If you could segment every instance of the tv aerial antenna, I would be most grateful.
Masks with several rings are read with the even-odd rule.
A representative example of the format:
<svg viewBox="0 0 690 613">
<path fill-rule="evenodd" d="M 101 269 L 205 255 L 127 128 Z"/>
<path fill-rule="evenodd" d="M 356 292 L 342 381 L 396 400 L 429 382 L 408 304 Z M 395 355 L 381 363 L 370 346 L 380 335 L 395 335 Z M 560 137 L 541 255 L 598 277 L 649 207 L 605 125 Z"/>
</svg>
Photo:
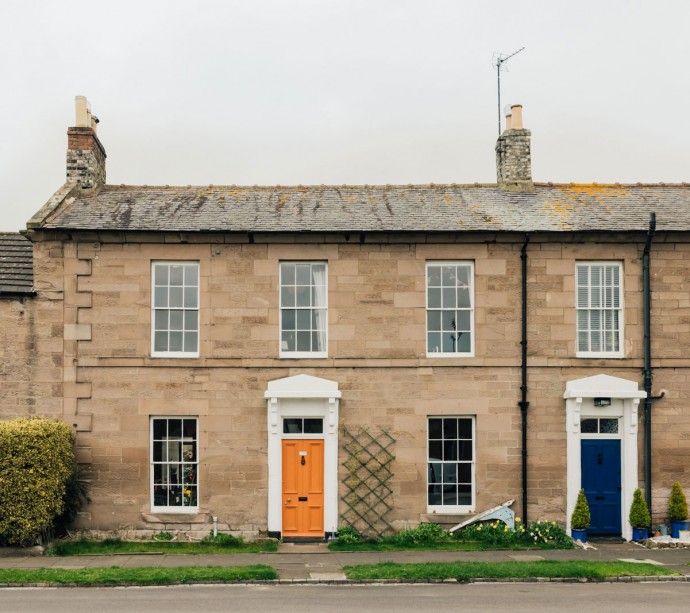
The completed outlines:
<svg viewBox="0 0 690 613">
<path fill-rule="evenodd" d="M 507 56 L 501 53 L 494 53 L 492 65 L 497 69 L 497 82 L 498 104 L 498 134 L 500 137 L 501 131 L 501 83 L 500 85 L 501 70 L 507 70 L 505 64 L 509 59 L 526 49 L 523 47 Z"/>
</svg>

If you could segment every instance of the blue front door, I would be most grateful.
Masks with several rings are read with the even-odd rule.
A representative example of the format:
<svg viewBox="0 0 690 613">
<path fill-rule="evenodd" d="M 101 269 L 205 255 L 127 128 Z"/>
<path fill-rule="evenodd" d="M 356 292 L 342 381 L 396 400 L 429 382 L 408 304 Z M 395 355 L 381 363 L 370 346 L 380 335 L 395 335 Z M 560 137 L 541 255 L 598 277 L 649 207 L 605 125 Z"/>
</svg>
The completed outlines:
<svg viewBox="0 0 690 613">
<path fill-rule="evenodd" d="M 590 508 L 591 522 L 588 532 L 592 534 L 609 535 L 621 535 L 621 465 L 620 440 L 600 439 L 581 439 L 581 482 Z"/>
</svg>

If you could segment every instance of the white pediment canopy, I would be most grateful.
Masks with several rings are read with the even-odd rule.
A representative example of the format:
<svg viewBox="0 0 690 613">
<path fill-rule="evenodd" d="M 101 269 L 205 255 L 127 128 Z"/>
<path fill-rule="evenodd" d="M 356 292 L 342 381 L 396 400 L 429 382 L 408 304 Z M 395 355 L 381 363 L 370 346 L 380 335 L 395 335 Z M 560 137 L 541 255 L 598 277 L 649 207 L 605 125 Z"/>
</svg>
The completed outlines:
<svg viewBox="0 0 690 613">
<path fill-rule="evenodd" d="M 264 398 L 341 398 L 341 393 L 338 389 L 338 382 L 303 374 L 293 376 L 279 379 L 269 382 L 267 390 Z"/>
<path fill-rule="evenodd" d="M 618 398 L 646 398 L 646 393 L 638 388 L 637 382 L 602 374 L 592 376 L 566 382 L 566 390 L 564 394 L 564 398 L 593 398 L 597 397 Z"/>
</svg>

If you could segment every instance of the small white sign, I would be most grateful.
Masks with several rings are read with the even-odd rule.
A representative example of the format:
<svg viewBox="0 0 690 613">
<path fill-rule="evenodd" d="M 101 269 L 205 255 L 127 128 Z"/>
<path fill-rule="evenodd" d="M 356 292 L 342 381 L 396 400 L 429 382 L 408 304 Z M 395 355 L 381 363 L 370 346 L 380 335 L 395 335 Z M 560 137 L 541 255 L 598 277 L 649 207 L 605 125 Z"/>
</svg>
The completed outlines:
<svg viewBox="0 0 690 613">
<path fill-rule="evenodd" d="M 299 451 L 299 456 L 303 456 L 305 457 L 307 456 L 307 452 L 305 451 Z"/>
</svg>

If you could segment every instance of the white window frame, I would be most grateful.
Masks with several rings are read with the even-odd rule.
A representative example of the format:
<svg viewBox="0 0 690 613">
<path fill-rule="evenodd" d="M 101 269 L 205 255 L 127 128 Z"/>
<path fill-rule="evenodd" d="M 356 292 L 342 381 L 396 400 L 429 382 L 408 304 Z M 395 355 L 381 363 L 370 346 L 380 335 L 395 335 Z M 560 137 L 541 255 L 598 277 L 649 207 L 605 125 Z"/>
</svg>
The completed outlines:
<svg viewBox="0 0 690 613">
<path fill-rule="evenodd" d="M 150 506 L 152 512 L 176 513 L 181 514 L 199 513 L 200 488 L 199 467 L 200 444 L 199 419 L 195 416 L 189 416 L 157 415 L 155 416 L 150 416 L 149 429 L 150 457 L 149 465 L 150 467 Z M 196 459 L 194 462 L 162 461 L 154 461 L 154 421 L 159 420 L 172 420 L 170 419 L 189 420 L 193 420 L 196 424 L 196 437 L 194 441 L 196 445 Z M 154 466 L 158 464 L 163 465 L 178 464 L 195 465 L 196 474 L 197 504 L 194 506 L 185 506 L 155 505 L 154 483 L 155 479 L 155 473 Z"/>
<path fill-rule="evenodd" d="M 425 340 L 426 356 L 430 358 L 445 358 L 452 357 L 456 358 L 475 357 L 475 310 L 474 287 L 474 261 L 458 260 L 460 261 L 426 261 L 425 286 Z M 458 311 L 468 311 L 470 316 L 470 350 L 467 352 L 433 352 L 429 351 L 429 314 L 432 311 L 438 311 L 442 313 L 449 310 Z M 453 308 L 431 308 L 429 305 L 429 282 L 430 284 L 429 271 L 430 267 L 443 266 L 461 266 L 469 268 L 469 286 L 470 308 L 458 308 L 457 306 Z"/>
<path fill-rule="evenodd" d="M 428 415 L 426 418 L 426 460 L 425 464 L 426 480 L 426 486 L 425 495 L 426 499 L 427 513 L 456 514 L 470 513 L 475 511 L 476 503 L 476 464 L 477 460 L 476 455 L 476 416 L 472 415 Z M 471 420 L 472 428 L 472 460 L 469 462 L 462 462 L 470 465 L 471 477 L 471 505 L 433 505 L 429 504 L 429 485 L 435 485 L 429 482 L 430 468 L 430 436 L 429 425 L 431 419 L 467 419 Z M 437 463 L 444 463 L 443 459 L 437 459 Z"/>
<path fill-rule="evenodd" d="M 581 358 L 624 358 L 624 315 L 625 311 L 624 304 L 624 274 L 623 263 L 620 261 L 577 261 L 575 268 L 575 329 L 575 341 L 576 357 Z M 603 306 L 599 308 L 581 308 L 578 304 L 579 276 L 578 274 L 580 267 L 587 267 L 589 271 L 587 288 L 588 292 L 588 300 L 591 301 L 591 284 L 589 284 L 589 279 L 591 275 L 591 266 L 614 266 L 618 268 L 619 272 L 618 297 L 618 307 L 614 309 L 608 309 Z M 583 351 L 579 350 L 579 337 L 580 333 L 579 324 L 579 313 L 584 310 L 589 311 L 599 311 L 603 314 L 607 310 L 618 311 L 618 350 L 612 351 Z M 590 346 L 591 344 L 591 329 L 590 331 Z"/>
<path fill-rule="evenodd" d="M 198 358 L 200 354 L 199 350 L 201 342 L 200 327 L 200 294 L 201 276 L 200 263 L 197 261 L 151 261 L 151 315 L 150 319 L 151 333 L 151 357 L 180 358 Z M 164 266 L 178 265 L 195 265 L 197 269 L 197 304 L 196 309 L 188 308 L 182 307 L 173 309 L 166 307 L 157 306 L 155 300 L 155 276 L 156 266 Z M 155 316 L 156 312 L 161 310 L 178 310 L 187 311 L 196 310 L 197 314 L 197 350 L 193 352 L 177 351 L 155 351 Z"/>
<path fill-rule="evenodd" d="M 278 290 L 279 316 L 279 328 L 278 332 L 279 354 L 280 358 L 294 359 L 307 358 L 328 358 L 328 329 L 329 325 L 328 320 L 328 262 L 319 260 L 287 260 L 279 262 L 279 286 Z M 318 264 L 324 266 L 324 293 L 325 305 L 318 308 L 326 311 L 324 351 L 288 351 L 283 349 L 282 335 L 283 331 L 283 310 L 291 307 L 283 307 L 282 303 L 283 273 L 283 265 L 290 264 L 296 265 L 303 264 Z M 304 310 L 314 310 L 314 306 L 300 308 Z"/>
</svg>

